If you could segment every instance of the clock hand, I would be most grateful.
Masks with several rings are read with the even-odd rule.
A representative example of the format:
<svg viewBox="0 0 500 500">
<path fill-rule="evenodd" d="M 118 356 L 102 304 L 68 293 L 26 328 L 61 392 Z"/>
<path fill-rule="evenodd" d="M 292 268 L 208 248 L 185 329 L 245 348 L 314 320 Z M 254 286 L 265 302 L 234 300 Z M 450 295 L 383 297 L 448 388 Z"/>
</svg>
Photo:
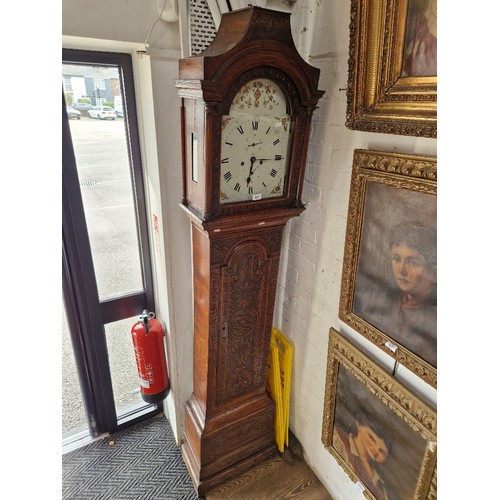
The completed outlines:
<svg viewBox="0 0 500 500">
<path fill-rule="evenodd" d="M 256 142 L 258 143 L 249 144 L 248 147 L 255 147 L 257 145 L 262 144 L 262 142 Z"/>
<path fill-rule="evenodd" d="M 250 184 L 251 180 L 251 176 L 252 176 L 254 172 L 253 171 L 253 167 L 254 163 L 256 160 L 256 158 L 252 156 L 250 159 L 250 167 L 249 174 L 247 178 L 247 186 Z"/>
</svg>

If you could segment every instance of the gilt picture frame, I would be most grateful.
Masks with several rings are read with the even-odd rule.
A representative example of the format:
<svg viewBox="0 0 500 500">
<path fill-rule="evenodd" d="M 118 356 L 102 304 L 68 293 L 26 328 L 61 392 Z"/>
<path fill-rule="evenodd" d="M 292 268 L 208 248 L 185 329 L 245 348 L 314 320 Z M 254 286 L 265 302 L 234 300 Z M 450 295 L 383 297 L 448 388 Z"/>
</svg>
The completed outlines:
<svg viewBox="0 0 500 500">
<path fill-rule="evenodd" d="M 347 115 L 346 126 L 353 130 L 433 138 L 437 136 L 437 0 L 351 0 L 349 63 L 347 94 Z"/>
<path fill-rule="evenodd" d="M 329 341 L 322 432 L 322 443 L 364 495 L 368 499 L 384 500 L 395 498 L 410 500 L 437 499 L 437 412 L 374 362 L 332 327 L 329 333 Z"/>
<path fill-rule="evenodd" d="M 353 152 L 353 160 L 339 307 L 339 318 L 432 386 L 437 387 L 437 162 L 436 157 L 359 149 Z"/>
</svg>

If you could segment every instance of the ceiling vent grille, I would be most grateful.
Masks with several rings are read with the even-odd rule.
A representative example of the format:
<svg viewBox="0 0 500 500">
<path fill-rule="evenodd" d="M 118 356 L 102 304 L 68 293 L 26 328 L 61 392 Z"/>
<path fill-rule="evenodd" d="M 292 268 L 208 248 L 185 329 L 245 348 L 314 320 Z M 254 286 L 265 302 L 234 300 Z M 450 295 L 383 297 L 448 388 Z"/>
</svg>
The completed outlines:
<svg viewBox="0 0 500 500">
<path fill-rule="evenodd" d="M 214 38 L 217 30 L 208 5 L 206 0 L 190 0 L 190 31 L 191 55 L 195 55 L 198 54 L 204 50 L 210 45 Z"/>
</svg>

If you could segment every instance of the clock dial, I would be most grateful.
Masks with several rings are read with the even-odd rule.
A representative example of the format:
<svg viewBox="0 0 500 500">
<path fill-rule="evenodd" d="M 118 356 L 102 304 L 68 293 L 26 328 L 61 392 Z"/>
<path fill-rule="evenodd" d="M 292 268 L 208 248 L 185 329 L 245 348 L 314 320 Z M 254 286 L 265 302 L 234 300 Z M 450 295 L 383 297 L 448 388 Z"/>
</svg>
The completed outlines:
<svg viewBox="0 0 500 500">
<path fill-rule="evenodd" d="M 289 166 L 289 147 L 291 132 L 291 120 L 287 110 L 287 104 L 284 94 L 278 85 L 270 79 L 259 78 L 245 83 L 237 93 L 232 102 L 228 115 L 222 117 L 222 130 L 220 176 L 220 204 L 283 197 Z"/>
<path fill-rule="evenodd" d="M 223 117 L 223 129 L 221 149 L 220 180 L 220 203 L 226 203 L 265 199 L 283 196 L 288 164 L 288 154 L 290 134 L 290 117 L 286 115 L 270 117 L 265 115 L 235 115 Z"/>
</svg>

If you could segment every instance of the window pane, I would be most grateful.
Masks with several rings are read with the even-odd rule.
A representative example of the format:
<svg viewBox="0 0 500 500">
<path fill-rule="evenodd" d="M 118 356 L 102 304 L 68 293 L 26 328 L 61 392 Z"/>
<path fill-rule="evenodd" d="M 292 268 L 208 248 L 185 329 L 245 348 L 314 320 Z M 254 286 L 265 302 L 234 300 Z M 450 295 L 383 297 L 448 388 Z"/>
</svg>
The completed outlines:
<svg viewBox="0 0 500 500">
<path fill-rule="evenodd" d="M 118 418 L 123 415 L 137 408 L 146 404 L 142 399 L 140 389 L 138 373 L 136 365 L 134 349 L 132 339 L 131 330 L 138 318 L 129 318 L 124 320 L 105 325 L 106 338 L 113 389 L 114 399 Z"/>
<path fill-rule="evenodd" d="M 143 290 L 143 285 L 136 216 L 135 201 L 124 119 L 122 114 L 109 114 L 105 109 L 85 109 L 77 103 L 114 107 L 115 102 L 121 102 L 121 88 L 118 68 L 113 67 L 63 64 L 63 77 L 71 80 L 72 92 L 66 94 L 66 103 L 78 107 L 81 116 L 70 120 L 71 131 L 82 195 L 100 301 L 111 298 Z"/>
<path fill-rule="evenodd" d="M 62 437 L 64 438 L 84 430 L 88 429 L 84 405 L 81 393 L 71 341 L 69 333 L 69 329 L 66 317 L 66 312 L 64 306 L 62 308 Z"/>
</svg>

